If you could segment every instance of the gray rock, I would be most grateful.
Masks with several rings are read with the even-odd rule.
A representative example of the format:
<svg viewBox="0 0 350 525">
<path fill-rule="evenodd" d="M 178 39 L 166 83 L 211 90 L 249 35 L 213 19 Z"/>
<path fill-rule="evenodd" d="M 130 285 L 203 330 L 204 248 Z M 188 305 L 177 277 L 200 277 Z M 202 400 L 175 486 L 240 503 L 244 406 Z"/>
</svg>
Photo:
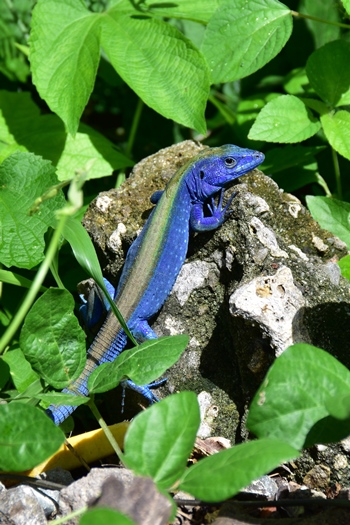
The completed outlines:
<svg viewBox="0 0 350 525">
<path fill-rule="evenodd" d="M 133 472 L 125 469 L 111 468 L 102 469 L 94 468 L 88 473 L 88 475 L 78 480 L 62 490 L 59 505 L 58 517 L 66 515 L 73 511 L 80 509 L 101 495 L 103 483 L 112 475 L 118 478 L 126 487 L 130 486 L 134 478 Z M 74 519 L 67 521 L 67 525 L 71 525 L 77 523 L 78 519 Z"/>
<path fill-rule="evenodd" d="M 59 517 L 65 516 L 72 512 L 88 506 L 93 507 L 97 506 L 108 507 L 127 515 L 139 525 L 164 525 L 168 523 L 171 515 L 172 507 L 170 500 L 158 491 L 150 478 L 137 477 L 131 471 L 121 468 L 111 468 L 103 469 L 93 468 L 88 475 L 80 479 L 61 491 Z M 67 525 L 76 525 L 80 518 L 73 518 L 67 521 Z"/>
<path fill-rule="evenodd" d="M 243 489 L 241 492 L 247 495 L 250 499 L 254 499 L 254 497 L 260 497 L 266 500 L 274 500 L 278 492 L 278 485 L 273 479 L 266 475 L 259 478 Z"/>
<path fill-rule="evenodd" d="M 159 335 L 186 333 L 190 335 L 190 341 L 187 349 L 177 364 L 166 374 L 168 381 L 158 392 L 159 397 L 182 390 L 204 391 L 211 395 L 213 406 L 217 407 L 217 413 L 210 425 L 212 435 L 224 435 L 232 440 L 241 424 L 245 408 L 264 377 L 273 360 L 291 344 L 305 341 L 335 354 L 346 366 L 350 365 L 350 355 L 347 349 L 350 336 L 350 284 L 342 277 L 335 262 L 347 253 L 345 245 L 327 231 L 322 230 L 297 198 L 282 191 L 273 180 L 256 170 L 238 180 L 233 190 L 239 192 L 231 206 L 232 214 L 223 226 L 216 231 L 192 235 L 187 259 L 168 299 L 152 325 Z M 155 190 L 164 188 L 166 182 L 184 161 L 197 153 L 201 146 L 187 141 L 163 150 L 139 163 L 121 189 L 103 193 L 91 205 L 83 221 L 101 255 L 104 273 L 116 283 L 126 250 L 143 225 L 150 211 L 149 198 Z"/>
<path fill-rule="evenodd" d="M 5 523 L 17 525 L 46 525 L 47 521 L 43 510 L 36 497 L 30 487 L 26 486 L 21 486 L 4 491 L 2 491 L 0 495 L 0 523 Z"/>
</svg>

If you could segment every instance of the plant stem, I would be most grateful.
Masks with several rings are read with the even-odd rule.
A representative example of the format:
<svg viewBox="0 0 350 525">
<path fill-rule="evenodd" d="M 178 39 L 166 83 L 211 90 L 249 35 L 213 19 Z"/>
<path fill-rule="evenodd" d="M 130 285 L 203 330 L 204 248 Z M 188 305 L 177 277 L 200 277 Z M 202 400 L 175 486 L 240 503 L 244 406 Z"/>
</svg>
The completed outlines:
<svg viewBox="0 0 350 525">
<path fill-rule="evenodd" d="M 85 506 L 81 508 L 72 512 L 69 514 L 58 519 L 53 520 L 51 523 L 54 525 L 59 525 L 67 523 L 67 522 L 73 518 L 81 515 L 87 511 L 89 507 Z"/>
<path fill-rule="evenodd" d="M 0 340 L 0 355 L 2 354 L 19 328 L 32 305 L 49 270 L 51 264 L 54 258 L 67 217 L 66 215 L 61 215 L 59 221 L 52 237 L 46 253 L 45 258 L 41 264 L 29 290 L 24 300 L 9 326 Z"/>
<path fill-rule="evenodd" d="M 332 194 L 326 182 L 322 176 L 317 172 L 316 171 L 316 176 L 318 184 L 323 188 L 327 197 L 332 197 Z"/>
<path fill-rule="evenodd" d="M 348 29 L 350 29 L 350 25 L 338 22 L 334 22 L 323 19 L 310 15 L 304 14 L 292 10 L 290 11 L 293 16 L 311 20 L 318 22 L 336 26 Z"/>
<path fill-rule="evenodd" d="M 337 196 L 341 201 L 342 199 L 342 187 L 340 170 L 339 165 L 338 157 L 336 151 L 332 148 L 331 148 L 334 167 L 335 176 L 336 182 L 336 192 Z"/>
<path fill-rule="evenodd" d="M 129 157 L 131 154 L 134 143 L 137 130 L 140 120 L 142 111 L 144 104 L 141 98 L 138 98 L 138 102 L 137 103 L 136 108 L 133 119 L 131 128 L 127 145 L 125 153 Z"/>
<path fill-rule="evenodd" d="M 138 100 L 132 123 L 130 132 L 125 152 L 126 156 L 131 157 L 131 154 L 134 143 L 137 130 L 140 120 L 142 111 L 144 104 L 142 99 L 138 98 Z M 122 183 L 124 182 L 125 178 L 125 170 L 121 170 L 118 175 L 115 186 L 115 188 L 119 188 Z"/>
<path fill-rule="evenodd" d="M 124 456 L 117 442 L 105 421 L 99 411 L 93 399 L 89 399 L 91 400 L 86 404 L 90 409 L 104 432 L 113 449 L 117 455 L 124 466 L 125 466 L 124 461 Z"/>
</svg>

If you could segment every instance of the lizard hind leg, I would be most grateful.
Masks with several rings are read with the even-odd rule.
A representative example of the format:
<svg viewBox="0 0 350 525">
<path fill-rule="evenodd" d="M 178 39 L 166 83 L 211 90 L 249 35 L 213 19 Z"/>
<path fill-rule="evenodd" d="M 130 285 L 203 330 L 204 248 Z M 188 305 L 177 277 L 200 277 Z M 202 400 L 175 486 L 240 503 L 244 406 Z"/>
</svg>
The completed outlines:
<svg viewBox="0 0 350 525">
<path fill-rule="evenodd" d="M 137 392 L 140 394 L 152 404 L 159 401 L 159 400 L 152 390 L 165 383 L 167 379 L 165 377 L 164 379 L 158 380 L 146 385 L 139 385 L 135 384 L 132 380 L 126 380 L 121 383 L 123 389 L 122 400 L 122 413 L 124 409 L 126 387 Z M 143 342 L 147 340 L 158 339 L 157 335 L 149 325 L 146 320 L 139 320 L 131 330 L 134 337 L 139 343 Z"/>
</svg>

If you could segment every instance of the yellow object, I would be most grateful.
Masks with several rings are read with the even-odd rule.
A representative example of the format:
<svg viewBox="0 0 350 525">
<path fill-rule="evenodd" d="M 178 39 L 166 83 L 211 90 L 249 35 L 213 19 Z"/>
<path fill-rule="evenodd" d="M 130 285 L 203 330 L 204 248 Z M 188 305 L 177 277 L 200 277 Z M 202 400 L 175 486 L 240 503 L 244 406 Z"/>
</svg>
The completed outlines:
<svg viewBox="0 0 350 525">
<path fill-rule="evenodd" d="M 41 464 L 29 471 L 24 472 L 27 476 L 35 477 L 45 471 L 58 467 L 68 470 L 72 470 L 82 465 L 77 456 L 82 457 L 84 461 L 88 464 L 114 453 L 113 449 L 106 437 L 102 429 L 98 429 L 66 439 L 74 449 L 77 455 L 75 456 L 64 443 L 55 454 Z M 124 437 L 130 422 L 123 422 L 109 426 L 109 428 L 120 447 L 123 449 Z"/>
</svg>

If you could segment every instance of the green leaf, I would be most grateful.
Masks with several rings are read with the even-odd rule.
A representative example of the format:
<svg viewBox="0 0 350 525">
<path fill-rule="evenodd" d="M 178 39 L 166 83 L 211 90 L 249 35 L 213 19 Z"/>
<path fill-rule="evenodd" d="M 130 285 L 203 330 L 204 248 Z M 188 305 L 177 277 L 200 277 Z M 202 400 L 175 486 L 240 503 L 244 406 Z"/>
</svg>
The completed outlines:
<svg viewBox="0 0 350 525">
<path fill-rule="evenodd" d="M 322 100 L 332 107 L 339 105 L 345 105 L 350 103 L 350 72 L 348 66 L 350 55 L 350 44 L 343 40 L 338 40 L 325 45 L 311 54 L 307 62 L 306 71 L 311 85 Z"/>
<path fill-rule="evenodd" d="M 126 333 L 132 342 L 136 343 L 115 303 L 109 295 L 104 282 L 100 265 L 92 242 L 87 232 L 79 221 L 69 216 L 66 221 L 64 228 L 63 235 L 70 245 L 79 264 L 96 282 L 103 291 L 110 304 L 112 310 L 118 319 Z"/>
<path fill-rule="evenodd" d="M 29 269 L 40 263 L 44 257 L 44 235 L 50 225 L 55 224 L 55 211 L 63 207 L 65 202 L 62 192 L 41 204 L 39 213 L 29 216 L 29 211 L 36 199 L 57 182 L 54 169 L 50 162 L 42 159 L 32 154 L 23 152 L 18 152 L 5 159 L 0 166 L 0 221 L 2 225 L 2 235 L 0 241 L 0 261 L 7 266 L 15 266 Z"/>
<path fill-rule="evenodd" d="M 202 133 L 206 131 L 204 113 L 209 93 L 209 72 L 205 60 L 195 46 L 174 27 L 163 21 L 153 18 L 133 18 L 127 15 L 120 15 L 118 7 L 109 10 L 101 28 L 101 43 L 105 52 L 112 64 L 121 76 L 147 105 L 164 116 Z"/>
<path fill-rule="evenodd" d="M 272 92 L 270 93 L 256 94 L 249 97 L 246 97 L 239 102 L 237 107 L 236 116 L 237 126 L 235 126 L 235 131 L 240 140 L 244 143 L 247 139 L 247 136 L 251 127 L 258 115 L 261 109 L 265 106 L 268 101 L 280 96 L 280 94 Z M 262 147 L 262 142 L 260 141 L 254 143 L 254 147 L 251 143 L 251 147 L 257 150 Z"/>
<path fill-rule="evenodd" d="M 31 383 L 29 385 L 25 390 L 18 395 L 13 396 L 13 401 L 19 401 L 22 403 L 27 403 L 31 405 L 33 405 L 33 399 L 43 391 L 43 387 L 41 379 L 37 378 L 39 379 L 37 379 Z"/>
<path fill-rule="evenodd" d="M 160 377 L 163 373 L 175 363 L 186 348 L 189 339 L 187 335 L 180 334 L 175 336 L 162 337 L 158 339 L 148 340 L 132 349 L 124 351 L 111 363 L 105 363 L 98 367 L 90 376 L 88 382 L 88 388 L 90 393 L 99 393 L 107 391 L 118 385 L 122 378 L 128 377 L 135 383 L 139 385 L 148 384 Z"/>
<path fill-rule="evenodd" d="M 289 39 L 292 29 L 292 16 L 290 10 L 283 4 L 276 0 L 234 0 L 230 0 L 222 3 L 210 20 L 205 33 L 201 49 L 209 65 L 213 83 L 228 82 L 248 76 L 262 67 L 279 53 Z"/>
<path fill-rule="evenodd" d="M 88 397 L 75 395 L 57 392 L 50 392 L 46 393 L 40 393 L 37 395 L 35 395 L 35 398 L 43 402 L 47 408 L 52 404 L 57 405 L 79 406 L 86 403 L 91 399 Z"/>
<path fill-rule="evenodd" d="M 261 167 L 262 170 L 270 175 L 280 172 L 292 167 L 306 165 L 315 162 L 315 155 L 325 148 L 322 146 L 307 147 L 298 145 L 296 146 L 289 146 L 274 148 L 266 152 L 265 159 Z"/>
<path fill-rule="evenodd" d="M 52 455 L 61 446 L 65 439 L 63 432 L 40 410 L 27 404 L 19 403 L 12 403 L 7 405 L 0 405 L 0 470 L 9 471 L 23 471 L 34 467 Z"/>
<path fill-rule="evenodd" d="M 327 23 L 321 23 L 308 18 L 304 20 L 312 34 L 315 42 L 316 48 L 320 47 L 328 42 L 335 40 L 340 37 L 340 27 L 335 24 L 340 23 L 339 10 L 339 6 L 333 2 L 326 2 L 323 0 L 301 0 L 300 4 L 298 7 L 298 11 L 304 14 L 323 20 L 327 21 Z M 333 26 L 332 22 L 335 23 Z"/>
<path fill-rule="evenodd" d="M 270 101 L 266 105 L 259 114 L 249 133 L 248 138 L 255 140 L 263 140 L 273 142 L 282 142 L 293 143 L 302 141 L 316 134 L 319 130 L 321 126 L 319 120 L 313 117 L 311 113 L 302 101 L 296 97 L 291 95 L 283 95 Z"/>
<path fill-rule="evenodd" d="M 0 269 L 0 282 L 26 288 L 30 288 L 32 285 L 32 281 L 28 279 L 21 275 L 14 272 Z M 44 292 L 46 289 L 46 287 L 42 286 L 40 290 L 40 291 Z"/>
<path fill-rule="evenodd" d="M 187 0 L 177 0 L 173 2 L 166 2 L 163 0 L 158 1 L 152 0 L 147 0 L 142 3 L 143 9 L 147 14 L 147 7 L 150 12 L 160 17 L 170 18 L 189 19 L 203 23 L 207 23 L 220 5 L 220 0 L 191 0 L 190 2 Z"/>
<path fill-rule="evenodd" d="M 103 283 L 103 274 L 93 245 L 90 237 L 85 229 L 79 221 L 73 217 L 69 217 L 66 222 L 63 233 L 63 235 L 70 245 L 79 264 L 96 282 L 102 288 L 101 284 Z"/>
<path fill-rule="evenodd" d="M 350 0 L 341 0 L 342 4 L 343 4 L 344 8 L 348 14 L 349 16 L 350 14 Z"/>
<path fill-rule="evenodd" d="M 338 263 L 339 266 L 341 270 L 342 275 L 349 280 L 350 280 L 350 255 L 346 255 L 346 256 L 339 260 Z"/>
<path fill-rule="evenodd" d="M 60 180 L 66 180 L 72 178 L 77 170 L 82 169 L 89 163 L 91 163 L 86 180 L 88 180 L 111 175 L 114 170 L 132 166 L 134 163 L 120 152 L 116 150 L 112 143 L 102 135 L 85 124 L 80 124 L 78 133 L 73 138 L 70 134 L 66 138 L 65 146 L 61 156 L 57 164 L 57 175 Z"/>
<path fill-rule="evenodd" d="M 95 508 L 89 510 L 83 514 L 79 521 L 79 525 L 106 525 L 108 522 L 108 525 L 136 525 L 135 522 L 128 517 L 112 509 L 108 508 Z"/>
<path fill-rule="evenodd" d="M 181 480 L 179 488 L 199 499 L 208 502 L 217 502 L 225 500 L 236 494 L 254 480 L 267 473 L 279 465 L 299 456 L 298 451 L 282 441 L 275 439 L 261 439 L 256 441 L 240 444 L 232 448 L 218 453 L 201 460 L 187 470 Z"/>
<path fill-rule="evenodd" d="M 100 55 L 100 45 L 119 74 L 142 99 L 148 105 L 166 117 L 171 118 L 202 133 L 206 131 L 204 112 L 209 90 L 209 73 L 205 60 L 194 45 L 175 28 L 159 19 L 143 17 L 131 17 L 135 12 L 129 4 L 120 6 L 120 3 L 101 14 L 89 12 L 82 3 L 71 0 L 39 0 L 33 12 L 30 55 L 34 82 L 41 97 L 45 99 L 51 109 L 61 117 L 70 133 L 74 135 L 78 128 L 79 119 L 92 91 Z"/>
<path fill-rule="evenodd" d="M 62 388 L 79 376 L 84 367 L 86 355 L 85 342 L 85 335 L 74 314 L 74 300 L 70 293 L 66 290 L 50 288 L 34 304 L 27 316 L 20 335 L 20 345 L 26 357 L 37 372 L 50 384 L 56 388 Z"/>
<path fill-rule="evenodd" d="M 329 442 L 335 435 L 339 438 L 339 433 L 332 418 L 327 407 L 335 399 L 340 399 L 349 395 L 350 391 L 350 374 L 349 370 L 328 353 L 322 350 L 307 344 L 296 344 L 285 351 L 272 365 L 263 383 L 253 400 L 250 409 L 246 426 L 259 438 L 273 438 L 280 439 L 298 449 L 305 445 L 309 446 L 314 443 Z M 345 438 L 350 429 L 348 421 L 348 428 L 344 428 L 345 433 L 340 439 Z"/>
<path fill-rule="evenodd" d="M 318 99 L 303 97 L 299 97 L 301 101 L 305 104 L 306 107 L 314 111 L 320 115 L 320 116 L 326 113 L 328 113 L 328 107 L 325 103 Z"/>
<path fill-rule="evenodd" d="M 57 168 L 57 173 L 59 180 L 65 180 L 73 177 L 75 172 L 84 168 L 89 161 L 92 165 L 88 172 L 87 179 L 95 178 L 110 175 L 114 170 L 133 165 L 132 161 L 119 152 L 109 140 L 85 124 L 80 125 L 79 130 L 75 137 L 66 134 L 62 121 L 55 115 L 41 115 L 39 109 L 31 99 L 31 94 L 27 92 L 14 92 L 0 91 L 0 107 L 3 117 L 3 124 L 0 117 L 0 139 L 12 145 L 0 151 L 0 160 L 10 154 L 12 148 L 21 148 L 35 153 L 51 161 Z"/>
<path fill-rule="evenodd" d="M 11 377 L 16 388 L 20 393 L 25 391 L 28 387 L 31 384 L 38 379 L 38 375 L 34 371 L 22 352 L 20 348 L 16 348 L 9 351 L 3 356 L 3 360 L 9 365 Z"/>
<path fill-rule="evenodd" d="M 199 409 L 195 394 L 191 392 L 183 392 L 168 397 L 138 415 L 132 422 L 126 434 L 124 447 L 125 453 L 124 458 L 127 466 L 133 469 L 137 474 L 151 477 L 160 489 L 168 489 L 183 474 L 189 456 L 192 450 L 200 421 Z"/>
<path fill-rule="evenodd" d="M 340 238 L 344 242 L 345 242 L 350 250 L 350 203 L 327 197 L 315 196 L 306 196 L 306 201 L 309 209 L 313 217 L 321 226 L 323 228 L 329 231 Z"/>
<path fill-rule="evenodd" d="M 260 111 L 269 101 L 279 97 L 280 95 L 276 93 L 269 93 L 267 94 L 263 94 L 253 95 L 249 97 L 246 97 L 239 102 L 237 108 L 237 121 L 240 126 L 245 124 L 247 121 L 250 122 L 254 121 L 258 115 Z"/>
<path fill-rule="evenodd" d="M 88 11 L 82 2 L 74 0 L 39 0 L 34 8 L 32 16 L 30 43 L 30 58 L 33 81 L 41 97 L 45 100 L 52 111 L 58 114 L 65 124 L 68 132 L 73 135 L 77 132 L 80 118 L 91 94 L 96 76 L 100 55 L 100 46 L 99 41 L 101 16 Z"/>
<path fill-rule="evenodd" d="M 343 420 L 350 419 L 350 391 L 348 394 L 342 397 L 338 398 L 333 397 L 325 401 L 326 407 L 330 415 L 335 418 Z"/>
<path fill-rule="evenodd" d="M 304 95 L 310 91 L 309 81 L 304 68 L 296 68 L 291 71 L 285 78 L 283 83 L 283 87 L 286 92 L 291 95 Z"/>
<path fill-rule="evenodd" d="M 345 110 L 334 111 L 327 113 L 321 116 L 321 121 L 324 132 L 330 144 L 335 150 L 346 158 L 350 160 L 350 113 Z"/>
</svg>

